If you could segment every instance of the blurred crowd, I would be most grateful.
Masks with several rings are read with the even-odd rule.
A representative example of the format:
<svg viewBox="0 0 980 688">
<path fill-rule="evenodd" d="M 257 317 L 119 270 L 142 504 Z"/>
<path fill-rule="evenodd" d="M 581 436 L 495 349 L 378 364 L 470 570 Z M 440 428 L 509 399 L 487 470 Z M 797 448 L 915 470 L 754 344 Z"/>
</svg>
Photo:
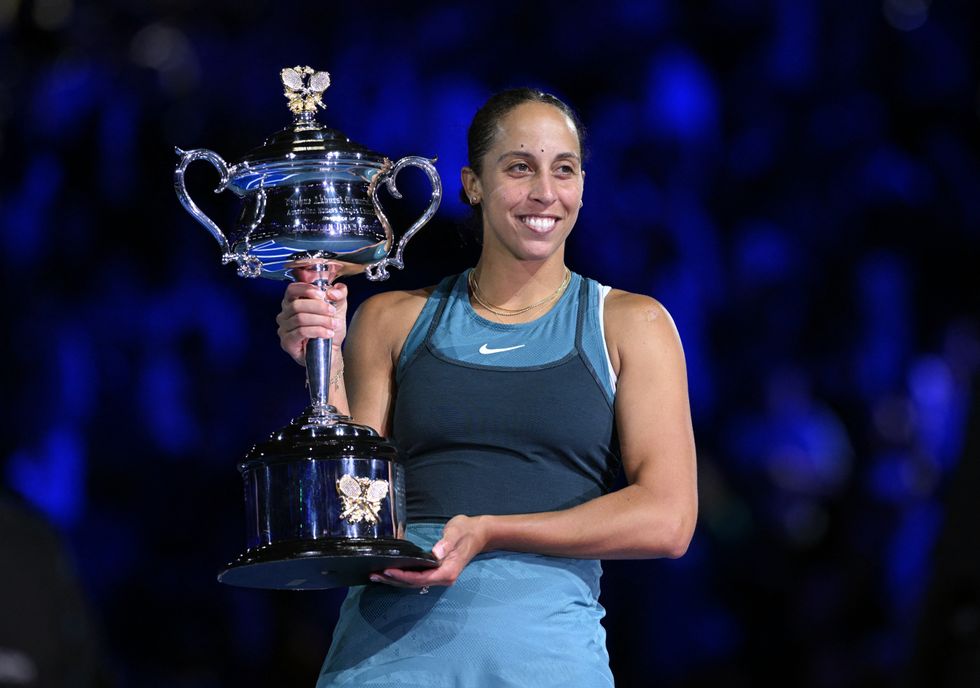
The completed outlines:
<svg viewBox="0 0 980 688">
<path fill-rule="evenodd" d="M 980 353 L 980 179 L 978 6 L 966 0 L 890 0 L 868 3 L 774 0 L 551 2 L 497 4 L 252 2 L 0 0 L 0 260 L 6 337 L 0 484 L 26 522 L 55 529 L 22 547 L 53 547 L 93 657 L 84 677 L 118 686 L 312 685 L 343 592 L 281 593 L 220 587 L 214 573 L 245 546 L 237 463 L 249 447 L 304 406 L 303 373 L 278 348 L 274 319 L 284 284 L 239 278 L 221 262 L 216 243 L 180 207 L 173 193 L 174 148 L 210 147 L 231 162 L 290 121 L 277 76 L 282 67 L 308 63 L 333 75 L 320 120 L 385 155 L 435 155 L 446 192 L 438 217 L 408 245 L 405 270 L 385 283 L 349 282 L 354 305 L 376 290 L 422 286 L 470 264 L 476 252 L 461 228 L 467 210 L 457 199 L 467 123 L 485 96 L 507 86 L 530 85 L 554 92 L 577 108 L 587 128 L 585 205 L 570 243 L 569 266 L 612 286 L 656 296 L 673 314 L 685 345 L 699 450 L 701 521 L 689 554 L 677 561 L 609 562 L 603 586 L 613 670 L 622 686 L 790 685 L 824 687 L 897 685 L 919 653 L 927 590 L 937 581 L 933 553 L 945 523 L 977 525 L 970 517 L 949 518 L 948 497 L 964 459 Z M 9 623 L 18 586 L 10 584 L 0 599 L 0 687 L 38 680 L 13 658 L 21 626 Z M 187 173 L 191 193 L 219 225 L 230 226 L 239 205 L 230 193 L 215 196 L 216 174 L 204 165 Z M 403 227 L 425 204 L 408 183 L 404 201 L 389 200 L 394 224 Z M 24 555 L 4 532 L 0 536 L 0 580 Z M 980 651 L 978 618 L 961 624 L 961 642 Z"/>
</svg>

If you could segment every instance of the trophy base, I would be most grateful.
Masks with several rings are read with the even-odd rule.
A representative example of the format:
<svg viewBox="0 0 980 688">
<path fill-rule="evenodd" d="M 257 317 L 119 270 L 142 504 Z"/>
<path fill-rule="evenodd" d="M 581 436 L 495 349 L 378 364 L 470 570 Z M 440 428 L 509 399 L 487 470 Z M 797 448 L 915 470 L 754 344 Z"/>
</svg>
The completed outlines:
<svg viewBox="0 0 980 688">
<path fill-rule="evenodd" d="M 244 587 L 290 590 L 316 590 L 367 584 L 371 573 L 388 568 L 419 569 L 434 568 L 439 564 L 434 556 L 406 540 L 306 540 L 272 544 L 245 552 L 218 574 L 218 582 Z"/>
</svg>

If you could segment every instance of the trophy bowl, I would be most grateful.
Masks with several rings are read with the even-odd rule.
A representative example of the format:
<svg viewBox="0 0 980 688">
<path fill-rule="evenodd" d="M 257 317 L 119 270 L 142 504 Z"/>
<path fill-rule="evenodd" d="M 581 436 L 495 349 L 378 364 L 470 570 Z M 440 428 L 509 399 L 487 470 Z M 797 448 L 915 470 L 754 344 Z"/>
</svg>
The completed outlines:
<svg viewBox="0 0 980 688">
<path fill-rule="evenodd" d="M 388 278 L 388 266 L 403 269 L 403 249 L 412 236 L 434 216 L 442 195 L 440 179 L 431 160 L 412 155 L 393 161 L 316 122 L 315 113 L 330 82 L 328 73 L 301 66 L 283 69 L 280 76 L 294 117 L 291 125 L 277 132 L 232 165 L 210 149 L 181 150 L 173 182 L 180 202 L 218 241 L 224 263 L 235 262 L 240 276 L 293 280 L 312 273 L 313 283 L 325 291 L 338 277 L 365 273 L 370 281 Z M 389 568 L 424 568 L 436 566 L 436 558 L 404 539 L 406 524 L 404 466 L 395 446 L 373 429 L 353 422 L 328 403 L 331 341 L 316 338 L 307 342 L 305 359 L 311 403 L 301 415 L 253 446 L 239 467 L 245 487 L 246 551 L 219 573 L 218 581 L 239 586 L 281 589 L 319 589 L 366 583 L 371 572 Z M 202 159 L 216 167 L 221 177 L 215 193 L 230 190 L 242 200 L 239 218 L 229 235 L 199 209 L 186 190 L 184 175 L 189 164 Z M 424 170 L 433 188 L 426 211 L 397 239 L 377 197 L 383 184 L 394 199 L 402 198 L 395 181 L 401 169 L 412 166 Z"/>
</svg>

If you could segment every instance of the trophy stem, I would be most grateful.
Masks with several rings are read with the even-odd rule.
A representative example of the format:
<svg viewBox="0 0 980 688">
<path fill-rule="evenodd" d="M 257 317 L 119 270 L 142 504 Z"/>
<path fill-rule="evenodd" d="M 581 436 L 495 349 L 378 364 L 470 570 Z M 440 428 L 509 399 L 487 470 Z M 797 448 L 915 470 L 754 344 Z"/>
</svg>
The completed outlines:
<svg viewBox="0 0 980 688">
<path fill-rule="evenodd" d="M 332 357 L 332 339 L 317 338 L 307 341 L 305 355 L 308 386 L 311 404 L 307 412 L 307 421 L 318 425 L 335 423 L 339 420 L 345 420 L 349 417 L 338 414 L 337 409 L 329 404 L 329 392 Z M 317 277 L 311 282 L 325 293 L 329 289 L 337 275 L 341 266 L 335 263 L 318 262 L 309 268 L 316 271 Z"/>
</svg>

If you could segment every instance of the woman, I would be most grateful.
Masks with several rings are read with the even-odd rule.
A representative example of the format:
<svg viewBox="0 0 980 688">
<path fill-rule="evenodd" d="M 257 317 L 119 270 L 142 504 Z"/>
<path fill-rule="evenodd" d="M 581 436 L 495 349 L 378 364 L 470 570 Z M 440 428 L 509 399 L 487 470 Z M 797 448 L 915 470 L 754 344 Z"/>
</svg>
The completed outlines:
<svg viewBox="0 0 980 688">
<path fill-rule="evenodd" d="M 565 242 L 583 205 L 582 130 L 573 112 L 556 97 L 523 88 L 493 96 L 477 113 L 468 132 L 469 166 L 462 169 L 463 194 L 482 219 L 483 247 L 476 267 L 426 290 L 382 293 L 365 301 L 355 314 L 345 346 L 346 287 L 334 285 L 325 303 L 319 290 L 301 281 L 289 285 L 278 320 L 282 347 L 301 364 L 307 338 L 334 337 L 331 400 L 340 409 L 392 439 L 407 457 L 408 537 L 435 554 L 440 566 L 426 571 L 386 570 L 349 593 L 318 685 L 399 686 L 612 686 L 598 600 L 599 558 L 681 557 L 691 540 L 697 513 L 695 453 L 682 348 L 670 315 L 655 299 L 608 288 L 568 271 L 564 263 Z M 611 491 L 621 461 L 628 485 Z"/>
</svg>

